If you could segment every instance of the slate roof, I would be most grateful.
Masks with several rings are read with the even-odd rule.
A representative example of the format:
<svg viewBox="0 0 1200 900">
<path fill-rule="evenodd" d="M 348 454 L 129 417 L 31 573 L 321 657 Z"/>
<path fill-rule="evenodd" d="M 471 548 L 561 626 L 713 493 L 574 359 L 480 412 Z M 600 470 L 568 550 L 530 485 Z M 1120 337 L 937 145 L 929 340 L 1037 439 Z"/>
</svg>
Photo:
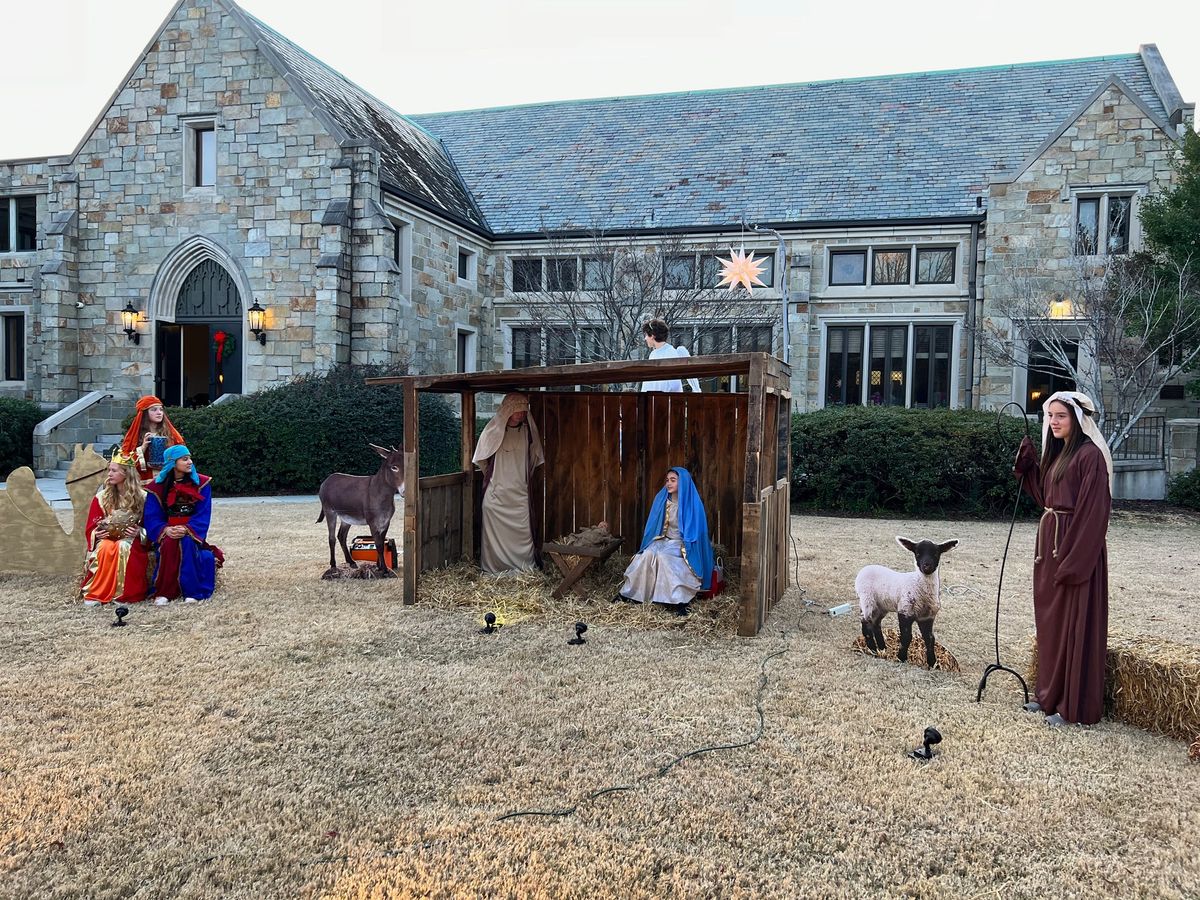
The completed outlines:
<svg viewBox="0 0 1200 900">
<path fill-rule="evenodd" d="M 545 229 L 713 227 L 746 221 L 767 223 L 964 217 L 976 214 L 975 197 L 986 191 L 987 177 L 1017 167 L 1066 117 L 1110 76 L 1117 75 L 1158 115 L 1167 116 L 1140 55 L 1134 54 L 1076 60 L 825 82 L 557 103 L 412 116 L 413 120 L 440 137 L 495 234 L 542 233 Z"/>
<path fill-rule="evenodd" d="M 339 139 L 372 140 L 381 148 L 381 177 L 418 203 L 487 233 L 487 223 L 456 171 L 454 162 L 438 138 L 407 117 L 400 114 L 230 1 L 227 6 L 262 47 L 272 54 L 291 84 L 310 96 L 315 104 L 314 113 L 324 119 Z"/>
</svg>

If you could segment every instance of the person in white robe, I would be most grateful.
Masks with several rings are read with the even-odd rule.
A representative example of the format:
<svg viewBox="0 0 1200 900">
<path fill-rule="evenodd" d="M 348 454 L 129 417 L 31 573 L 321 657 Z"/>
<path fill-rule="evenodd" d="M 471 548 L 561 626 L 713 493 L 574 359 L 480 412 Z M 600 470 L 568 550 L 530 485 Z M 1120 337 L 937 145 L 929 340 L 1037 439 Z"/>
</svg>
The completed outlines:
<svg viewBox="0 0 1200 900">
<path fill-rule="evenodd" d="M 482 431 L 472 460 L 484 473 L 484 489 L 481 520 L 481 568 L 487 574 L 503 574 L 529 571 L 538 565 L 539 553 L 532 519 L 530 486 L 535 469 L 544 463 L 544 452 L 536 425 L 530 416 L 528 398 L 518 392 L 506 395 L 496 415 Z"/>
<path fill-rule="evenodd" d="M 684 358 L 691 356 L 686 347 L 677 347 L 668 342 L 669 328 L 662 319 L 652 319 L 644 324 L 643 328 L 646 344 L 650 351 L 649 360 Z M 642 382 L 641 391 L 683 392 L 683 385 L 681 379 L 669 379 Z M 700 392 L 699 381 L 694 378 L 688 378 L 688 385 L 693 392 Z"/>
</svg>

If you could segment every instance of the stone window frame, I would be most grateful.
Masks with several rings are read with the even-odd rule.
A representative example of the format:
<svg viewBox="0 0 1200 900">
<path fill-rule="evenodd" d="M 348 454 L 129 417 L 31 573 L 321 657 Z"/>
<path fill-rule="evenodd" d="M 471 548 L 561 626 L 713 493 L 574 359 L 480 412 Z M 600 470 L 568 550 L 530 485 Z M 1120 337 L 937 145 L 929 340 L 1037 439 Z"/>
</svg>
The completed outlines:
<svg viewBox="0 0 1200 900">
<path fill-rule="evenodd" d="M 511 294 L 522 294 L 539 293 L 543 290 L 545 269 L 544 257 L 540 254 L 522 254 L 507 257 L 509 263 L 506 267 L 506 291 Z M 530 288 L 517 289 L 516 280 L 516 264 L 523 261 L 536 261 L 538 265 L 537 285 Z"/>
<path fill-rule="evenodd" d="M 455 323 L 455 333 L 456 337 L 454 353 L 455 355 L 453 372 L 470 373 L 477 371 L 479 330 L 475 327 L 464 323 Z M 460 347 L 464 350 L 465 360 L 465 367 L 459 365 Z M 462 347 L 464 337 L 466 338 L 465 347 Z"/>
<path fill-rule="evenodd" d="M 963 241 L 955 237 L 930 238 L 917 237 L 901 241 L 869 240 L 842 244 L 830 243 L 823 247 L 824 265 L 822 297 L 831 299 L 876 297 L 885 296 L 888 292 L 907 291 L 949 299 L 961 295 L 961 282 L 964 254 Z M 951 251 L 953 255 L 953 271 L 951 280 L 947 282 L 920 281 L 917 275 L 920 251 Z M 892 253 L 906 250 L 909 255 L 907 282 L 888 283 L 875 281 L 875 253 Z M 833 258 L 839 254 L 864 254 L 864 281 L 832 283 Z"/>
<path fill-rule="evenodd" d="M 478 283 L 478 262 L 479 256 L 478 251 L 466 246 L 460 241 L 457 246 L 456 273 L 458 283 L 472 286 Z M 464 275 L 464 260 L 466 263 Z"/>
<path fill-rule="evenodd" d="M 603 331 L 602 327 L 599 323 L 591 325 L 585 324 L 577 326 L 567 322 L 536 322 L 523 319 L 513 319 L 502 324 L 504 358 L 502 368 L 507 369 L 514 369 L 514 332 L 538 331 L 538 365 L 562 364 L 561 360 L 554 363 L 555 352 L 549 344 L 550 338 L 549 332 L 555 330 L 575 330 L 572 352 L 572 363 L 583 361 L 586 351 L 583 333 L 590 330 Z M 467 326 L 458 326 L 465 330 Z"/>
<path fill-rule="evenodd" d="M 21 388 L 27 384 L 29 373 L 30 325 L 32 308 L 27 305 L 0 306 L 0 386 L 7 388 Z M 7 350 L 7 319 L 21 317 L 21 329 L 23 338 L 22 379 L 10 379 L 6 378 L 8 369 Z"/>
<path fill-rule="evenodd" d="M 694 322 L 684 322 L 672 327 L 673 344 L 686 346 L 694 356 L 718 353 L 733 353 L 752 352 L 745 345 L 745 332 L 768 331 L 767 352 L 773 352 L 778 326 L 775 319 L 730 319 L 726 321 Z M 746 389 L 741 376 L 734 375 L 700 379 L 701 391 L 705 393 L 730 393 Z M 711 334 L 727 331 L 728 343 L 723 341 L 715 347 L 711 342 Z"/>
<path fill-rule="evenodd" d="M 861 246 L 826 246 L 825 251 L 825 280 L 827 288 L 859 288 L 868 286 L 872 262 L 869 244 Z M 838 255 L 859 255 L 863 255 L 863 277 L 861 281 L 847 282 L 833 282 L 833 258 Z"/>
<path fill-rule="evenodd" d="M 868 405 L 869 378 L 865 376 L 870 370 L 871 326 L 882 327 L 907 326 L 904 378 L 905 386 L 905 409 L 913 408 L 913 396 L 915 353 L 915 328 L 923 326 L 948 326 L 952 328 L 948 379 L 949 409 L 960 408 L 960 383 L 963 373 L 961 356 L 963 344 L 964 315 L 950 313 L 929 315 L 897 313 L 893 314 L 831 314 L 819 316 L 818 324 L 820 332 L 817 391 L 818 408 L 825 408 L 827 365 L 829 350 L 829 328 L 834 327 L 862 327 L 863 331 L 861 405 Z"/>
<path fill-rule="evenodd" d="M 1030 343 L 1038 339 L 1029 335 L 1025 319 L 1013 321 L 1014 336 L 1013 343 L 1015 351 L 1010 380 L 1010 399 L 1024 407 L 1028 397 L 1029 351 Z M 1066 321 L 1057 326 L 1064 330 L 1064 339 L 1078 343 L 1077 367 L 1083 370 L 1095 365 L 1095 358 L 1085 339 L 1085 335 L 1079 325 Z M 1026 410 L 1027 414 L 1037 414 L 1040 410 Z"/>
<path fill-rule="evenodd" d="M 9 240 L 9 246 L 0 248 L 0 256 L 13 256 L 38 252 L 38 225 L 41 215 L 41 211 L 37 193 L 17 192 L 0 195 L 0 200 L 9 201 L 7 205 Z M 32 248 L 22 249 L 17 248 L 18 233 L 17 212 L 19 205 L 18 201 L 24 199 L 32 199 L 34 204 L 34 239 Z"/>
<path fill-rule="evenodd" d="M 671 291 L 706 290 L 719 289 L 717 284 L 721 267 L 721 260 L 729 258 L 718 251 L 700 249 L 695 251 L 682 251 L 664 256 L 662 276 L 664 290 Z M 743 248 L 748 257 L 753 252 L 756 263 L 767 260 L 769 267 L 760 277 L 765 283 L 761 286 L 756 286 L 756 290 L 775 291 L 775 270 L 776 250 L 759 247 Z M 670 268 L 671 264 L 689 260 L 690 286 L 672 286 Z"/>
<path fill-rule="evenodd" d="M 411 302 L 413 263 L 413 237 L 414 221 L 389 212 L 387 217 L 393 229 L 390 258 L 397 266 L 401 294 Z"/>
<path fill-rule="evenodd" d="M 1112 256 L 1125 256 L 1142 249 L 1142 235 L 1138 213 L 1141 201 L 1147 192 L 1147 185 L 1114 184 L 1089 186 L 1083 185 L 1069 187 L 1072 229 L 1070 238 L 1072 254 L 1087 259 L 1099 260 Z M 1108 197 L 1129 197 L 1130 204 L 1127 247 L 1123 253 L 1113 254 L 1108 253 Z M 1096 254 L 1080 254 L 1078 232 L 1080 200 L 1099 200 L 1097 214 Z"/>
<path fill-rule="evenodd" d="M 180 130 L 183 141 L 182 154 L 184 163 L 183 170 L 183 187 L 185 195 L 215 195 L 220 182 L 219 167 L 221 152 L 219 135 L 221 129 L 217 114 L 213 113 L 179 116 Z M 214 158 L 213 162 L 214 176 L 213 184 L 205 185 L 197 184 L 198 151 L 197 144 L 200 133 L 211 130 L 214 136 L 213 143 Z"/>
</svg>

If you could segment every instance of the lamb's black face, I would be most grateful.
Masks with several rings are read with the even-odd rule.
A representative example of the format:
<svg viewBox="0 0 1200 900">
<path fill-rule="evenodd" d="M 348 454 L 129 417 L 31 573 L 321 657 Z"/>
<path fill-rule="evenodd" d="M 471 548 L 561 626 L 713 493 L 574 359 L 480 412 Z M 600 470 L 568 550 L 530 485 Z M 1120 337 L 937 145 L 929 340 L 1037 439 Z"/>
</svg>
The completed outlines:
<svg viewBox="0 0 1200 900">
<path fill-rule="evenodd" d="M 917 568 L 926 576 L 932 575 L 937 569 L 942 554 L 954 548 L 958 544 L 957 539 L 938 544 L 928 540 L 916 542 L 898 536 L 897 541 L 914 555 Z"/>
</svg>

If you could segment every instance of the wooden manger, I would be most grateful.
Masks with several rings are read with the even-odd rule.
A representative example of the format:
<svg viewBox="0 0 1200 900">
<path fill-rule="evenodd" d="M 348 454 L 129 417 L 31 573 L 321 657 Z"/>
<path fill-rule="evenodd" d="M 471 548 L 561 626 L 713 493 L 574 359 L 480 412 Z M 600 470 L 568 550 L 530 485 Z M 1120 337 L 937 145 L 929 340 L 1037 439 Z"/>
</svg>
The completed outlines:
<svg viewBox="0 0 1200 900">
<path fill-rule="evenodd" d="M 790 367 L 767 353 L 745 353 L 650 361 L 621 361 L 457 374 L 375 378 L 369 384 L 403 384 L 406 481 L 402 562 L 404 603 L 416 603 L 420 573 L 478 557 L 481 478 L 471 463 L 475 445 L 476 395 L 525 391 L 544 444 L 546 461 L 534 478 L 534 525 L 547 542 L 606 520 L 628 554 L 636 554 L 650 505 L 670 466 L 683 466 L 691 472 L 705 504 L 712 541 L 724 549 L 726 566 L 740 567 L 741 595 L 740 635 L 755 635 L 788 586 L 790 471 Z M 459 393 L 462 412 L 461 470 L 450 474 L 419 478 L 419 415 L 418 392 Z M 728 393 L 608 392 L 605 388 L 651 380 L 721 377 L 736 376 L 743 391 Z"/>
<path fill-rule="evenodd" d="M 561 599 L 569 589 L 581 600 L 590 599 L 578 586 L 579 580 L 593 564 L 602 563 L 612 556 L 623 543 L 622 539 L 615 537 L 598 546 L 585 546 L 569 544 L 549 543 L 544 544 L 543 549 L 544 554 L 552 559 L 563 575 L 562 580 L 552 593 L 552 598 Z"/>
</svg>

